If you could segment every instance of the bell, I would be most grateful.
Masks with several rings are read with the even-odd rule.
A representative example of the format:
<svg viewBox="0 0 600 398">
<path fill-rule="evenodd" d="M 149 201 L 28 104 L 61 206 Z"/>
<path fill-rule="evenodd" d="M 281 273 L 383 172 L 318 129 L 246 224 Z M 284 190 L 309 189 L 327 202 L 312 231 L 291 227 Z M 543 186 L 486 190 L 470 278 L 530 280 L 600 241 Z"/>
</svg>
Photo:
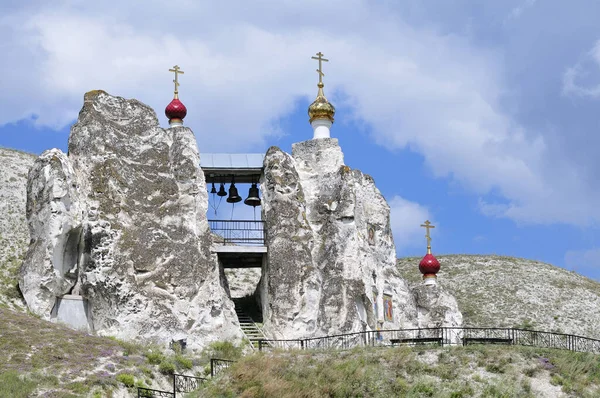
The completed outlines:
<svg viewBox="0 0 600 398">
<path fill-rule="evenodd" d="M 222 197 L 227 195 L 226 191 L 225 190 L 224 185 L 222 182 L 220 185 L 220 188 L 217 194 L 218 196 Z"/>
<path fill-rule="evenodd" d="M 213 194 L 217 193 L 217 192 L 213 181 L 212 185 L 212 189 L 211 187 L 210 193 Z"/>
<path fill-rule="evenodd" d="M 236 203 L 242 200 L 242 198 L 238 195 L 238 191 L 233 182 L 232 182 L 230 187 L 229 190 L 229 197 L 225 200 L 229 203 Z"/>
<path fill-rule="evenodd" d="M 249 194 L 247 198 L 243 201 L 246 205 L 254 207 L 262 205 L 261 204 L 261 200 L 259 197 L 259 191 L 257 186 L 256 183 L 253 183 L 249 190 Z"/>
</svg>

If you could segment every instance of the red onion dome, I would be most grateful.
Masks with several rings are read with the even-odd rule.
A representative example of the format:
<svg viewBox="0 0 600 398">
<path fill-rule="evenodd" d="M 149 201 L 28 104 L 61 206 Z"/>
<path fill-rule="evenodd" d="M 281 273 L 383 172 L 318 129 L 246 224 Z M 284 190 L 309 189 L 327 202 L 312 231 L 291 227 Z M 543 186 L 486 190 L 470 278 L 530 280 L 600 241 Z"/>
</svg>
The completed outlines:
<svg viewBox="0 0 600 398">
<path fill-rule="evenodd" d="M 421 273 L 425 275 L 430 274 L 435 275 L 440 269 L 440 264 L 438 260 L 431 254 L 426 254 L 419 264 L 419 269 Z"/>
<path fill-rule="evenodd" d="M 165 110 L 165 114 L 169 120 L 174 119 L 184 119 L 187 113 L 187 110 L 184 104 L 178 99 L 173 99 L 168 105 Z"/>
</svg>

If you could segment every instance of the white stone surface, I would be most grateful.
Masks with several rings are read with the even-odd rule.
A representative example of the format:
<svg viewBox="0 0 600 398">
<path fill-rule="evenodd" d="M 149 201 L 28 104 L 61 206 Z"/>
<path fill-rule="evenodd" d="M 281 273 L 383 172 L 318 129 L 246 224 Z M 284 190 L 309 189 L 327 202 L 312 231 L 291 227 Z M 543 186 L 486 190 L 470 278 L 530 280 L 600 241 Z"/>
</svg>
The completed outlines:
<svg viewBox="0 0 600 398">
<path fill-rule="evenodd" d="M 56 322 L 61 322 L 75 329 L 93 333 L 93 324 L 91 319 L 87 300 L 85 300 L 82 296 L 72 295 L 65 295 L 57 299 L 56 304 L 53 310 L 51 319 Z"/>
<path fill-rule="evenodd" d="M 26 216 L 27 180 L 27 175 L 37 156 L 19 151 L 4 148 L 0 148 L 0 303 L 13 309 L 24 310 L 26 306 L 19 293 L 17 280 L 20 266 L 28 248 L 30 239 Z"/>
<path fill-rule="evenodd" d="M 330 129 L 332 125 L 331 121 L 327 119 L 316 119 L 312 121 L 311 125 L 313 129 L 313 139 L 330 138 Z"/>
<path fill-rule="evenodd" d="M 438 285 L 427 285 L 422 283 L 416 285 L 411 289 L 417 306 L 418 314 L 418 328 L 425 328 L 450 327 L 461 327 L 463 324 L 463 316 L 459 309 L 456 299 L 450 294 Z M 456 334 L 453 339 L 456 344 L 460 343 L 459 338 Z"/>
<path fill-rule="evenodd" d="M 28 217 L 32 243 L 22 268 L 20 284 L 29 308 L 44 319 L 49 320 L 56 296 L 79 293 L 89 300 L 94 329 L 98 334 L 130 339 L 148 339 L 167 344 L 174 338 L 187 338 L 189 348 L 198 348 L 213 340 L 238 339 L 242 336 L 232 302 L 224 289 L 216 253 L 211 253 L 212 238 L 206 217 L 208 198 L 195 138 L 191 130 L 184 127 L 161 129 L 152 109 L 137 101 L 111 96 L 101 91 L 86 93 L 83 109 L 71 131 L 68 156 L 58 150 L 47 151 L 37 160 L 29 177 Z"/>
<path fill-rule="evenodd" d="M 266 222 L 268 253 L 260 289 L 265 331 L 274 337 L 289 338 L 301 338 L 376 329 L 378 321 L 382 321 L 385 329 L 416 327 L 417 323 L 416 305 L 407 285 L 395 269 L 395 249 L 389 222 L 389 207 L 371 177 L 344 165 L 342 152 L 336 139 L 324 138 L 293 144 L 293 157 L 274 147 L 270 148 L 265 158 L 265 171 L 262 183 L 263 201 L 263 218 Z M 394 320 L 385 321 L 383 314 L 383 293 L 392 295 Z"/>
</svg>

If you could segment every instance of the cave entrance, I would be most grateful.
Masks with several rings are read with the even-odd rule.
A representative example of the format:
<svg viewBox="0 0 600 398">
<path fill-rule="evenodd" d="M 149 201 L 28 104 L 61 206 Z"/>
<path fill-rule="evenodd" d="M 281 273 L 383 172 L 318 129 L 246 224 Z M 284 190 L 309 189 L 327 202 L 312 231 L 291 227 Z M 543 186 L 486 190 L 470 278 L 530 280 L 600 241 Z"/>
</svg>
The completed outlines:
<svg viewBox="0 0 600 398">
<path fill-rule="evenodd" d="M 235 305 L 236 313 L 241 324 L 244 318 L 248 318 L 255 323 L 263 324 L 263 316 L 259 296 L 257 292 L 261 277 L 261 268 L 229 268 L 224 270 L 224 274 L 228 285 L 230 296 Z"/>
</svg>

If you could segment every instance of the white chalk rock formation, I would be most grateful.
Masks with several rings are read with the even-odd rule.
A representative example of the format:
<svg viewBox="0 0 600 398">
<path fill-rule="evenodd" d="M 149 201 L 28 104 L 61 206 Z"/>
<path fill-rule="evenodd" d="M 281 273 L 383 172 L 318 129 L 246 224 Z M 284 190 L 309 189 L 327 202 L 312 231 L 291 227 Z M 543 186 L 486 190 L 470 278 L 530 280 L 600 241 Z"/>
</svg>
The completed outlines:
<svg viewBox="0 0 600 398">
<path fill-rule="evenodd" d="M 302 338 L 367 330 L 408 328 L 417 326 L 416 305 L 407 285 L 396 270 L 395 248 L 390 227 L 389 207 L 371 177 L 344 165 L 342 152 L 337 139 L 323 138 L 294 144 L 292 157 L 275 147 L 270 148 L 264 160 L 263 199 L 263 217 L 265 221 L 268 253 L 259 290 L 266 333 L 277 338 Z"/>
<path fill-rule="evenodd" d="M 418 324 L 420 328 L 453 327 L 460 327 L 464 324 L 462 314 L 459 310 L 456 299 L 439 285 L 429 286 L 421 284 L 411 288 L 418 310 Z"/>
<path fill-rule="evenodd" d="M 206 217 L 207 197 L 204 176 L 199 167 L 199 156 L 194 135 L 190 129 L 183 127 L 161 129 L 154 110 L 138 101 L 114 97 L 102 91 L 94 91 L 86 94 L 78 122 L 71 129 L 68 157 L 58 150 L 47 151 L 36 162 L 29 176 L 27 213 L 32 241 L 21 271 L 20 285 L 29 308 L 44 319 L 50 319 L 57 298 L 66 294 L 83 296 L 87 301 L 93 329 L 100 334 L 129 339 L 143 338 L 165 343 L 186 337 L 189 347 L 199 347 L 212 340 L 239 339 L 241 335 L 233 304 L 222 287 L 216 254 L 210 252 L 212 238 Z"/>
<path fill-rule="evenodd" d="M 417 306 L 418 316 L 418 328 L 432 328 L 445 327 L 450 328 L 463 326 L 463 317 L 460 311 L 455 297 L 438 285 L 425 285 L 421 283 L 411 288 Z M 461 336 L 459 331 L 450 329 L 444 334 L 445 338 L 451 340 L 452 343 L 461 344 Z"/>
</svg>

